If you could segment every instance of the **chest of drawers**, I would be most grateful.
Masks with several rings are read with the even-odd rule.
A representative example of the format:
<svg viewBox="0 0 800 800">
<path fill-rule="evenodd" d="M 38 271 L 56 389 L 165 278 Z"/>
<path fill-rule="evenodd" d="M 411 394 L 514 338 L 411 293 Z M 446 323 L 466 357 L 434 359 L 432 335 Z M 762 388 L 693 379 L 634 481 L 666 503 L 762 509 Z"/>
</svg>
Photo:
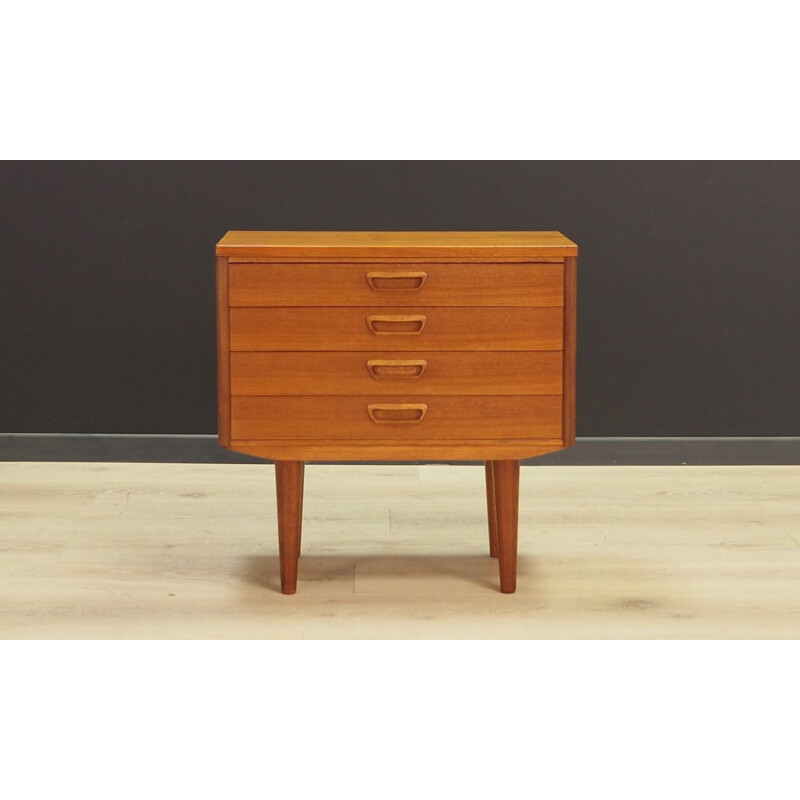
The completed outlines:
<svg viewBox="0 0 800 800">
<path fill-rule="evenodd" d="M 520 459 L 555 451 L 574 444 L 575 394 L 575 326 L 577 246 L 559 232 L 228 232 L 217 245 L 218 417 L 220 446 L 275 461 L 282 592 L 295 593 L 300 552 L 304 463 L 310 461 L 480 460 L 485 462 L 490 553 L 498 558 L 501 592 L 516 590 L 517 517 Z"/>
</svg>

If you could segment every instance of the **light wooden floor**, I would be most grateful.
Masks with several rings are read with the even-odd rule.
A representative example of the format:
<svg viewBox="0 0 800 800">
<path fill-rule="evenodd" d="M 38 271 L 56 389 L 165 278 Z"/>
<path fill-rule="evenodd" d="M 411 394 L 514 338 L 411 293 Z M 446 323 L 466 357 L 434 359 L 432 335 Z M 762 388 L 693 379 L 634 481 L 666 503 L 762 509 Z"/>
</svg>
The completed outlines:
<svg viewBox="0 0 800 800">
<path fill-rule="evenodd" d="M 2 463 L 0 467 L 0 638 L 800 638 L 800 467 L 530 467 L 522 468 L 518 589 L 514 596 L 498 593 L 497 561 L 488 557 L 483 468 L 468 466 L 307 466 L 303 546 L 297 595 L 279 594 L 273 467 L 265 465 Z"/>
</svg>

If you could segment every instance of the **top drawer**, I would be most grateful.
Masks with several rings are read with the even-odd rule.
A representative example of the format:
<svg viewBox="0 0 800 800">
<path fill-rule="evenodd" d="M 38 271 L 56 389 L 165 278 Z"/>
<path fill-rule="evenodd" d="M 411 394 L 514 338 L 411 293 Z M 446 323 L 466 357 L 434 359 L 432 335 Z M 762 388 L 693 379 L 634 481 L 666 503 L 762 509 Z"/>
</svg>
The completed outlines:
<svg viewBox="0 0 800 800">
<path fill-rule="evenodd" d="M 563 306 L 563 263 L 545 263 L 361 264 L 328 264 L 232 263 L 229 267 L 229 302 L 231 306 L 383 306 Z"/>
</svg>

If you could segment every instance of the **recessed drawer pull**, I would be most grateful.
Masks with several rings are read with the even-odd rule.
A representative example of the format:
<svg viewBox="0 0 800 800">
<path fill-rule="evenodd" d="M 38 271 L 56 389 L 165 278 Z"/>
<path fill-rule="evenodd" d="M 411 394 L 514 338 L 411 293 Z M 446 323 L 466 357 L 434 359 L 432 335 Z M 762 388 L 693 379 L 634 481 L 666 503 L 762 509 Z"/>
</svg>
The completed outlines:
<svg viewBox="0 0 800 800">
<path fill-rule="evenodd" d="M 367 325 L 372 333 L 378 335 L 389 335 L 393 334 L 402 335 L 417 335 L 422 332 L 427 322 L 427 316 L 423 315 L 369 315 L 366 317 Z"/>
<path fill-rule="evenodd" d="M 372 378 L 378 379 L 385 378 L 421 378 L 427 367 L 427 360 L 367 360 L 367 368 Z"/>
<path fill-rule="evenodd" d="M 417 423 L 421 422 L 427 411 L 428 406 L 424 403 L 415 404 L 409 403 L 392 404 L 386 403 L 380 404 L 367 404 L 367 411 L 372 421 L 376 423 Z"/>
<path fill-rule="evenodd" d="M 423 272 L 367 272 L 366 277 L 369 286 L 372 290 L 379 291 L 383 290 L 400 291 L 419 291 L 423 286 L 427 278 L 427 273 Z"/>
</svg>

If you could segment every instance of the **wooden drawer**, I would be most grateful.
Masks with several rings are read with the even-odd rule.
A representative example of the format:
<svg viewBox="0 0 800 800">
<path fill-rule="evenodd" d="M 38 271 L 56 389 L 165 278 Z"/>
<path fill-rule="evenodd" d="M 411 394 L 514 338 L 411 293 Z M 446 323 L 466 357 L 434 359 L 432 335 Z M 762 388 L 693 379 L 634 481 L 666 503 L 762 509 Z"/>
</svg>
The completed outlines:
<svg viewBox="0 0 800 800">
<path fill-rule="evenodd" d="M 237 263 L 229 266 L 229 303 L 235 307 L 260 306 L 400 306 L 409 304 L 417 306 L 563 306 L 563 263 L 367 264 L 321 264 Z"/>
<path fill-rule="evenodd" d="M 404 351 L 394 352 L 364 352 L 236 352 L 231 354 L 231 394 L 236 395 L 335 395 L 380 393 L 386 395 L 406 395 L 410 392 L 428 395 L 511 395 L 562 394 L 563 362 L 562 352 L 529 352 L 523 351 L 479 352 Z"/>
<path fill-rule="evenodd" d="M 561 350 L 563 346 L 563 307 L 524 308 L 516 307 L 489 308 L 485 307 L 392 307 L 377 309 L 373 307 L 347 308 L 231 308 L 229 312 L 230 351 L 313 351 L 344 350 L 351 351 L 486 350 Z"/>
<path fill-rule="evenodd" d="M 401 441 L 499 439 L 559 439 L 562 432 L 562 398 L 558 396 L 444 396 L 407 395 L 402 397 L 378 394 L 358 396 L 277 396 L 231 397 L 231 433 L 233 439 L 307 439 Z"/>
</svg>

